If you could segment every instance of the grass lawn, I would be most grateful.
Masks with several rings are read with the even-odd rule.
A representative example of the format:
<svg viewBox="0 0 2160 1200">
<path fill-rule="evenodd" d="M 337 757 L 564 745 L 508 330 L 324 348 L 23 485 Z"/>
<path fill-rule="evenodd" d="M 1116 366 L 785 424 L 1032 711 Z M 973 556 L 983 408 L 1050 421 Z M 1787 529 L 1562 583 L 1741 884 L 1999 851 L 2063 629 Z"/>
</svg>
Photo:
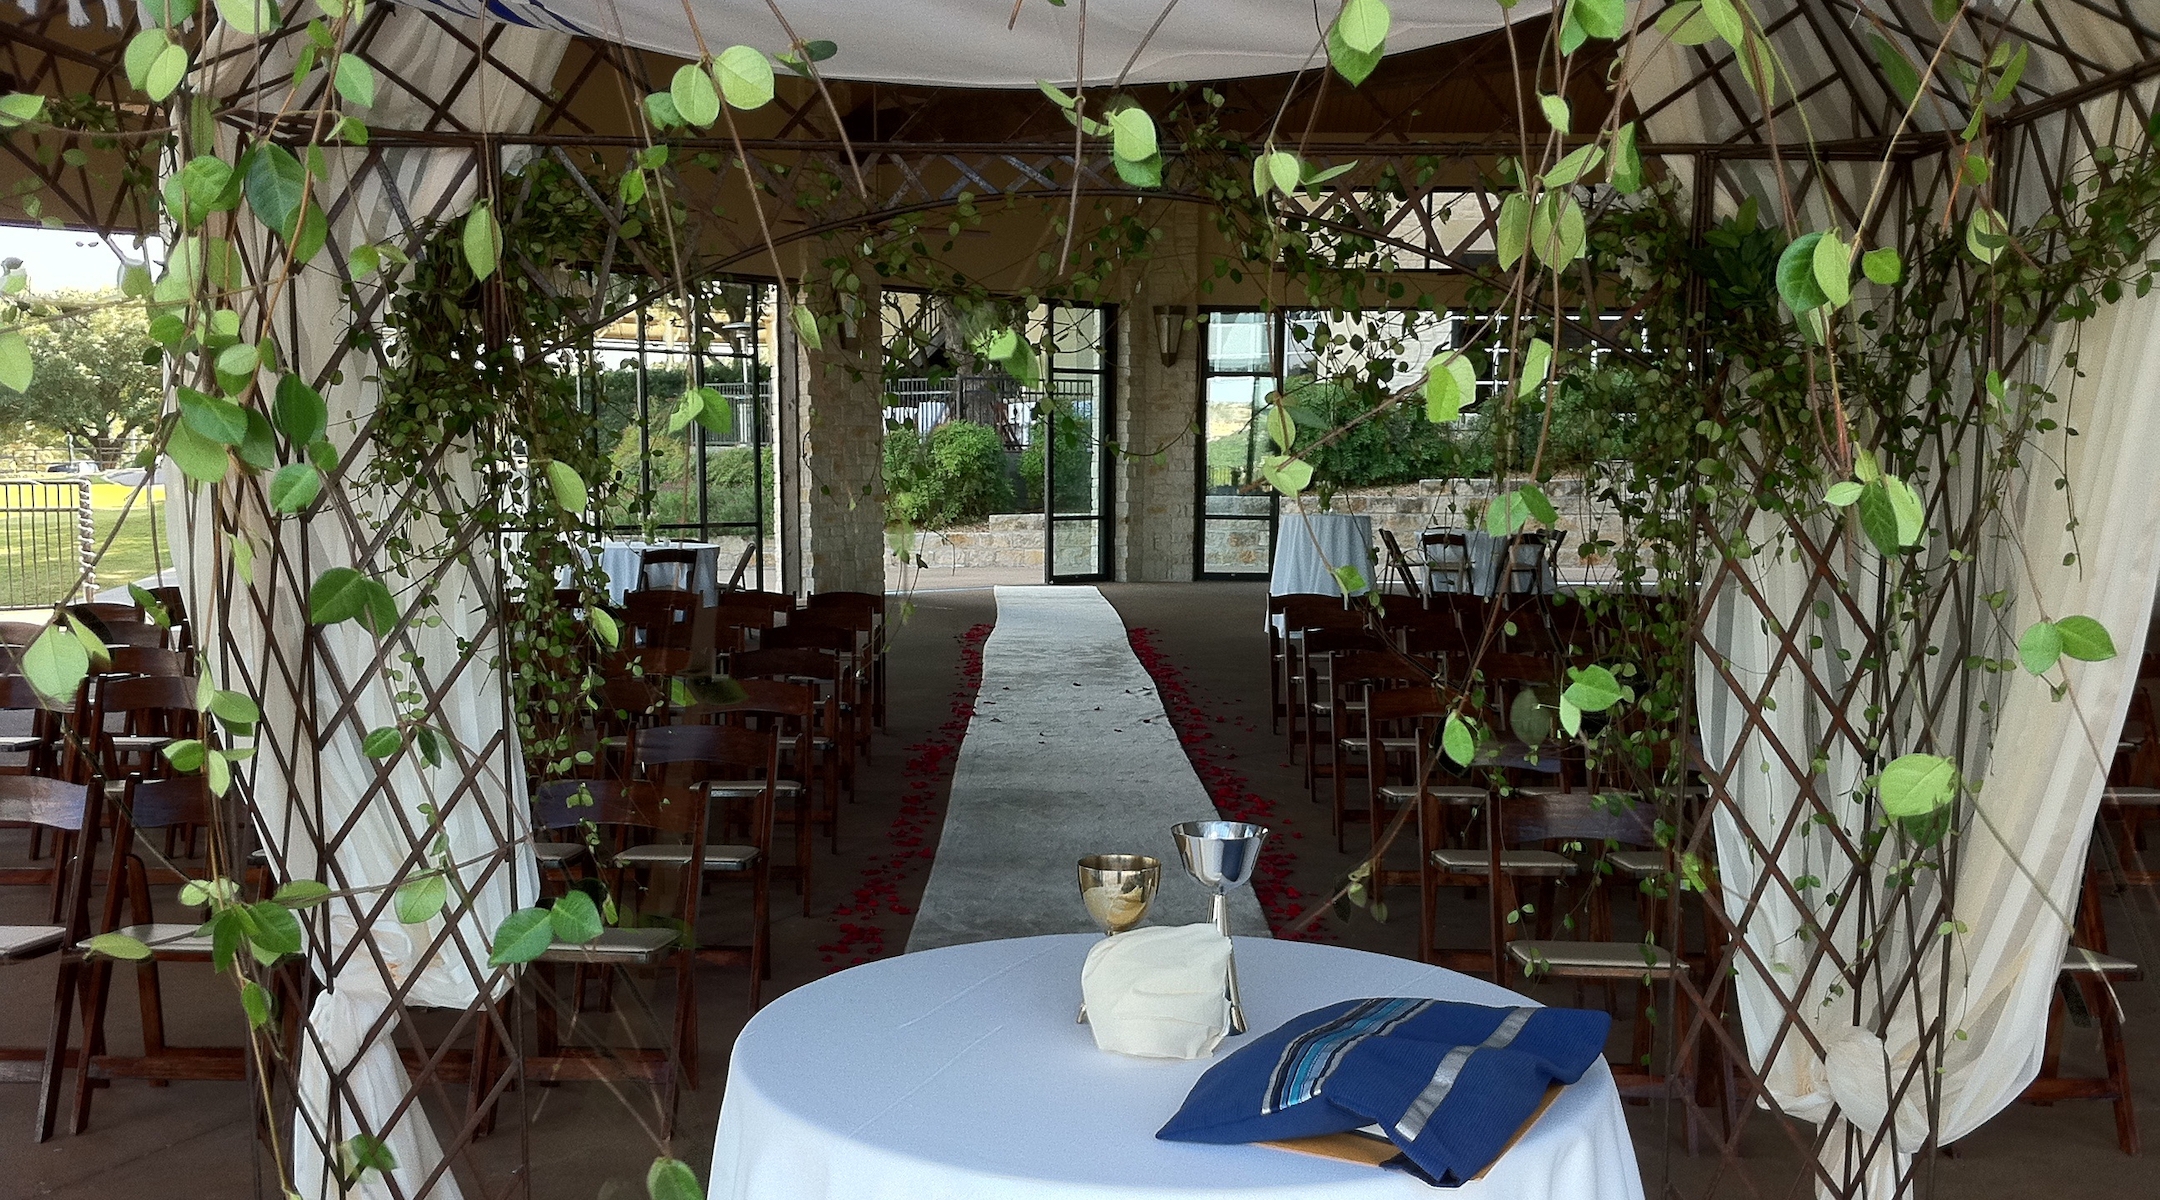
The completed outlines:
<svg viewBox="0 0 2160 1200">
<path fill-rule="evenodd" d="M 99 481 L 92 484 L 92 515 L 96 547 L 105 547 L 108 536 L 113 539 L 96 566 L 98 590 L 122 586 L 154 574 L 173 561 L 163 508 L 163 490 L 153 487 L 136 496 L 133 489 Z M 0 607 L 39 607 L 57 602 L 79 577 L 79 544 L 64 534 L 71 528 L 60 514 L 14 514 L 0 510 Z M 153 507 L 157 540 L 153 552 Z M 135 496 L 132 509 L 127 508 L 130 496 Z"/>
</svg>

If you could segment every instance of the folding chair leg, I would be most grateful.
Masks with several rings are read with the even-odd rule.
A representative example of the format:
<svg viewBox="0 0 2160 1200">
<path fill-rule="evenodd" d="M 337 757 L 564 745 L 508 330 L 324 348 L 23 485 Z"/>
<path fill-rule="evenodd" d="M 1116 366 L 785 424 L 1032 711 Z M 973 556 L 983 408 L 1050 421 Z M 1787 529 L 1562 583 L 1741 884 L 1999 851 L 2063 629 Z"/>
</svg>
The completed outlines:
<svg viewBox="0 0 2160 1200">
<path fill-rule="evenodd" d="M 88 1126 L 93 1086 L 92 1069 L 94 1058 L 105 1051 L 104 1021 L 111 980 L 111 965 L 103 960 L 86 963 L 80 983 L 83 1036 L 83 1047 L 79 1057 L 74 1102 L 70 1116 L 70 1134 L 81 1134 Z"/>
<path fill-rule="evenodd" d="M 2105 980 L 2084 980 L 2081 985 L 2088 1010 L 2093 1013 L 2097 1021 L 2112 1097 L 2119 1147 L 2126 1156 L 2137 1156 L 2140 1152 L 2133 1097 L 2129 1078 L 2128 1059 L 2115 999 Z"/>
<path fill-rule="evenodd" d="M 73 1021 L 77 987 L 82 963 L 71 954 L 64 953 L 60 966 L 39 1086 L 40 1090 L 34 1135 L 36 1142 L 46 1142 L 52 1137 L 57 1120 L 70 1025 Z M 83 1066 L 83 1074 L 87 1074 L 87 1054 Z"/>
<path fill-rule="evenodd" d="M 678 955 L 675 1035 L 674 1040 L 679 1072 L 689 1088 L 696 1090 L 699 1085 L 699 1065 L 700 1043 L 695 981 L 694 958 L 688 954 Z"/>
<path fill-rule="evenodd" d="M 136 964 L 136 974 L 141 1015 L 141 1025 L 144 1054 L 152 1057 L 160 1055 L 165 1051 L 160 973 L 155 959 L 149 959 Z M 164 1087 L 169 1085 L 165 1079 L 149 1079 L 148 1084 L 153 1087 Z"/>
</svg>

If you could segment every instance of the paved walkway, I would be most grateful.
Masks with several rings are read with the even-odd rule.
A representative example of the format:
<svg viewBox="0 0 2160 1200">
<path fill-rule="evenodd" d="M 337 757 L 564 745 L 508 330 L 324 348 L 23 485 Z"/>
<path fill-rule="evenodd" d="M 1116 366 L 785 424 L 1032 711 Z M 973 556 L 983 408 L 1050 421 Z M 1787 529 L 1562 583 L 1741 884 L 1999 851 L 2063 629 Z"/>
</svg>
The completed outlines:
<svg viewBox="0 0 2160 1200">
<path fill-rule="evenodd" d="M 987 643 L 975 712 L 959 753 L 942 838 L 908 944 L 909 951 L 982 940 L 1093 929 L 1077 894 L 1076 861 L 1090 853 L 1145 853 L 1164 861 L 1163 884 L 1148 923 L 1181 924 L 1207 919 L 1207 894 L 1181 869 L 1168 829 L 1179 821 L 1214 818 L 1217 813 L 1172 730 L 1151 679 L 1132 652 L 1120 615 L 1094 587 L 997 587 L 998 619 Z M 1248 888 L 1232 894 L 1234 931 L 1265 936 L 1266 924 Z"/>
</svg>

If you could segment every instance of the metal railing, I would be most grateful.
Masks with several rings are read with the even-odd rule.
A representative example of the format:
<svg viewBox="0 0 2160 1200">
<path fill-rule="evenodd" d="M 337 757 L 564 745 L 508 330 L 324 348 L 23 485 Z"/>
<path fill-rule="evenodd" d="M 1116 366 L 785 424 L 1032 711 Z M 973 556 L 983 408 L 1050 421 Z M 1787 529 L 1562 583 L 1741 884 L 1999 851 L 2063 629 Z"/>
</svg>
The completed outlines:
<svg viewBox="0 0 2160 1200">
<path fill-rule="evenodd" d="M 88 480 L 0 480 L 0 608 L 41 607 L 79 598 L 87 600 L 97 591 L 94 569 L 96 551 L 91 502 L 91 486 Z"/>
</svg>

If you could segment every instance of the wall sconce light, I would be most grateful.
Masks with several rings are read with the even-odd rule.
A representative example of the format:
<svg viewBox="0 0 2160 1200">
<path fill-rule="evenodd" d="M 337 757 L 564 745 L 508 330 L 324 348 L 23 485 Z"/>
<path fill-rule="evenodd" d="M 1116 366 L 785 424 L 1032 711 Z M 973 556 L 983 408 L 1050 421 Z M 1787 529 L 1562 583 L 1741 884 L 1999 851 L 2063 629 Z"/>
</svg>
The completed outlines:
<svg viewBox="0 0 2160 1200">
<path fill-rule="evenodd" d="M 1153 312 L 1155 320 L 1160 361 L 1166 367 L 1175 365 L 1179 357 L 1183 328 L 1187 319 L 1188 309 L 1183 305 L 1155 306 Z"/>
<path fill-rule="evenodd" d="M 720 331 L 727 339 L 738 357 L 747 357 L 750 353 L 750 349 L 754 334 L 754 328 L 750 323 L 737 321 L 723 324 Z"/>
</svg>

